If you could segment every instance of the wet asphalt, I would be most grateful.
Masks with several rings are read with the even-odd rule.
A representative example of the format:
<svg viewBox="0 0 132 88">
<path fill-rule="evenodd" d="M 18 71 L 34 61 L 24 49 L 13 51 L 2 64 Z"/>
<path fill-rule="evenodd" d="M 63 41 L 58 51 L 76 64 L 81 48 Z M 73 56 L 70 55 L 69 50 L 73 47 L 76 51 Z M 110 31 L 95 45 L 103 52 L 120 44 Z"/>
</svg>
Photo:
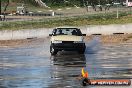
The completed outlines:
<svg viewBox="0 0 132 88">
<path fill-rule="evenodd" d="M 94 38 L 93 40 L 86 42 L 86 47 L 87 45 L 86 51 L 84 55 L 79 55 L 78 53 L 74 52 L 60 52 L 55 56 L 51 56 L 49 52 L 49 46 L 50 44 L 49 37 L 42 42 L 34 43 L 30 46 L 28 45 L 16 47 L 1 47 L 0 50 L 0 88 L 83 88 L 79 79 L 79 77 L 81 74 L 81 69 L 83 66 L 87 72 L 88 70 L 89 74 L 89 78 L 92 79 L 102 78 L 113 79 L 132 79 L 132 43 L 128 43 L 103 45 L 99 42 L 99 38 Z M 86 88 L 114 88 L 114 86 L 86 86 L 88 87 L 83 87 Z M 115 86 L 115 88 L 132 88 L 132 86 Z"/>
</svg>

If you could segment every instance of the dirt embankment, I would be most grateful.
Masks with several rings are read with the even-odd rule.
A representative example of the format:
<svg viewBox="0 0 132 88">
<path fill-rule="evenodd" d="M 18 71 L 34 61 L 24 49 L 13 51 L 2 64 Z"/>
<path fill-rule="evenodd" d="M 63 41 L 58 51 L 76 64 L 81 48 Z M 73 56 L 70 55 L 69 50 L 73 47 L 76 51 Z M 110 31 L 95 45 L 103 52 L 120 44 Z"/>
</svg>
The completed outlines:
<svg viewBox="0 0 132 88">
<path fill-rule="evenodd" d="M 45 38 L 41 38 L 37 39 L 38 38 L 34 38 L 32 39 L 28 39 L 14 40 L 0 40 L 0 47 L 12 47 L 23 46 L 27 45 L 25 46 L 37 45 L 42 42 L 44 42 Z"/>
<path fill-rule="evenodd" d="M 132 34 L 118 34 L 114 35 L 95 35 L 87 36 L 85 37 L 85 41 L 88 41 L 92 40 L 95 36 L 99 37 L 100 40 L 99 41 L 103 44 L 112 44 L 127 43 L 132 43 Z M 45 38 L 40 39 L 34 38 L 33 39 L 29 39 L 17 40 L 0 40 L 0 47 L 5 47 L 3 46 L 9 47 L 13 47 L 26 45 L 39 44 L 40 42 L 44 42 Z"/>
<path fill-rule="evenodd" d="M 114 44 L 125 43 L 129 43 L 127 42 L 132 43 L 132 34 L 116 34 L 114 35 L 95 35 L 87 36 L 85 39 L 85 41 L 90 41 L 88 40 L 94 39 L 92 38 L 96 36 L 99 37 L 101 43 L 104 44 Z"/>
</svg>

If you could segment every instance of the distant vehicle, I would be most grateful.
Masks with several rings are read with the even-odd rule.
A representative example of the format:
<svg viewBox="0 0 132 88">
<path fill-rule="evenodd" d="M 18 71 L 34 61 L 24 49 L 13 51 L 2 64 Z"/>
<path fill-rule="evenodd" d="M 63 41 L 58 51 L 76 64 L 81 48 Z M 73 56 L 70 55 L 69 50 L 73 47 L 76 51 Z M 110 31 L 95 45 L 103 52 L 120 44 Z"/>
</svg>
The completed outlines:
<svg viewBox="0 0 132 88">
<path fill-rule="evenodd" d="M 132 7 L 132 0 L 126 0 L 126 4 L 128 7 Z"/>
<path fill-rule="evenodd" d="M 132 0 L 127 0 L 123 2 L 123 5 L 128 7 L 132 7 Z"/>
<path fill-rule="evenodd" d="M 50 37 L 51 35 L 51 40 L 50 51 L 51 55 L 56 55 L 58 51 L 63 51 L 61 50 L 68 51 L 78 51 L 78 53 L 83 54 L 84 54 L 86 46 L 85 45 L 83 36 L 86 36 L 86 34 L 82 34 L 80 30 L 81 29 L 75 28 L 55 28 L 57 29 L 53 29 L 52 34 L 49 34 Z"/>
<path fill-rule="evenodd" d="M 26 7 L 22 6 L 18 6 L 20 7 L 17 7 L 17 9 L 16 13 L 20 15 L 22 15 L 28 12 Z"/>
</svg>

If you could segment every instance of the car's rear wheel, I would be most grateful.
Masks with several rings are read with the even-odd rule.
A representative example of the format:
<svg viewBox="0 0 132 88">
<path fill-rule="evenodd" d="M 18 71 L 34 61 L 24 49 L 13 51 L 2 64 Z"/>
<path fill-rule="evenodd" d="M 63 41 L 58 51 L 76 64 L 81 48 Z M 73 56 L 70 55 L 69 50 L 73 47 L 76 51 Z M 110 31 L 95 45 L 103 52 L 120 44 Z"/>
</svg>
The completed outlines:
<svg viewBox="0 0 132 88">
<path fill-rule="evenodd" d="M 50 47 L 50 51 L 51 55 L 56 55 L 58 51 L 56 50 L 51 46 Z"/>
</svg>

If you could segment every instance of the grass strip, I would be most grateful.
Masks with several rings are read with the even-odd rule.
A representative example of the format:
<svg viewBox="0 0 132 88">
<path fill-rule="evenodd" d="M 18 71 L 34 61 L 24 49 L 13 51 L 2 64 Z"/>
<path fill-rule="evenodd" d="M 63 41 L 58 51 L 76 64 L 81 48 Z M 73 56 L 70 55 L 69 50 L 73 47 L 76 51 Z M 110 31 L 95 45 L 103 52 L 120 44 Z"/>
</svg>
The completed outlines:
<svg viewBox="0 0 132 88">
<path fill-rule="evenodd" d="M 98 14 L 86 15 L 82 16 L 66 17 L 50 18 L 51 19 L 47 18 L 41 19 L 39 20 L 25 21 L 21 21 L 7 22 L 9 21 L 5 22 L 0 22 L 0 30 L 13 30 L 26 29 L 30 29 L 45 28 L 50 28 L 60 26 L 78 26 L 93 25 L 102 25 L 115 24 L 119 24 L 132 23 L 132 15 L 129 14 L 131 13 L 125 13 L 123 12 L 119 14 L 119 18 L 117 20 L 116 15 L 115 13 L 107 14 L 101 13 L 103 14 Z"/>
</svg>

